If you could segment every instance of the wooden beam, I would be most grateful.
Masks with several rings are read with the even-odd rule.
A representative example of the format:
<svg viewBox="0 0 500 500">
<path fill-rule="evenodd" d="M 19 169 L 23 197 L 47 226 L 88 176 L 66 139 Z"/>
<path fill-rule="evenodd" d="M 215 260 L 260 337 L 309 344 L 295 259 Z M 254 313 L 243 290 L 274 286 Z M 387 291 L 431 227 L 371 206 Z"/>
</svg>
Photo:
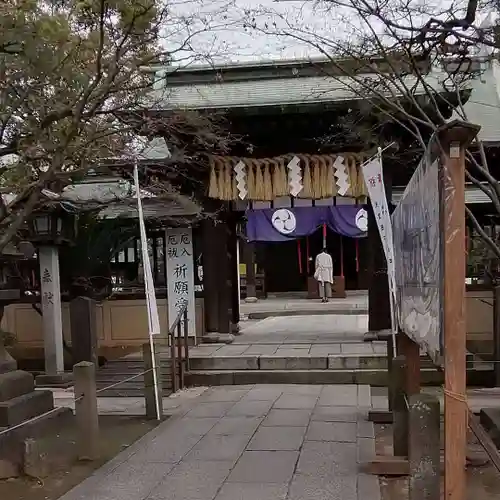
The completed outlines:
<svg viewBox="0 0 500 500">
<path fill-rule="evenodd" d="M 445 382 L 445 500 L 466 500 L 466 478 L 465 473 L 467 437 L 466 370 L 465 285 L 465 148 L 477 133 L 477 127 L 461 122 L 453 122 L 438 132 L 438 141 L 435 145 L 440 153 L 441 157 L 439 185 L 441 209 L 442 271 L 443 289 L 443 335 Z"/>
</svg>

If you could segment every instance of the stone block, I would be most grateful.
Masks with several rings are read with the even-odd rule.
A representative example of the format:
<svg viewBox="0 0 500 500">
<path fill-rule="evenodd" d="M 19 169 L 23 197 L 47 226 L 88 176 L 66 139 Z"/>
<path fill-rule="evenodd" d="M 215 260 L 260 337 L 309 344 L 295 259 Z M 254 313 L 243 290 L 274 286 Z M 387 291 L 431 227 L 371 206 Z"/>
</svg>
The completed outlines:
<svg viewBox="0 0 500 500">
<path fill-rule="evenodd" d="M 34 378 L 30 373 L 23 371 L 17 370 L 1 374 L 0 375 L 0 402 L 8 400 L 28 393 L 34 391 Z"/>
<path fill-rule="evenodd" d="M 274 401 L 281 396 L 283 392 L 281 386 L 267 386 L 258 386 L 250 390 L 245 396 L 242 400 L 249 401 L 251 400 L 256 401 Z"/>
<path fill-rule="evenodd" d="M 277 354 L 273 356 L 260 356 L 260 369 L 265 370 L 304 370 L 327 369 L 327 357 L 312 356 L 308 355 L 300 356 L 281 356 L 280 350 L 278 350 Z"/>
<path fill-rule="evenodd" d="M 339 355 L 330 355 L 328 358 L 328 369 L 347 370 L 370 369 L 374 370 L 387 368 L 387 357 L 382 355 L 370 354 L 343 354 Z"/>
<path fill-rule="evenodd" d="M 348 475 L 355 474 L 358 468 L 357 461 L 357 451 L 355 443 L 322 442 L 306 441 L 303 445 L 297 467 L 297 473 L 306 476 L 316 477 L 319 480 L 328 478 L 339 475 Z"/>
<path fill-rule="evenodd" d="M 311 422 L 306 436 L 306 440 L 311 441 L 323 441 L 346 442 L 350 442 L 355 443 L 357 438 L 357 428 L 356 423 L 346 422 L 322 422 L 314 421 Z"/>
<path fill-rule="evenodd" d="M 187 417 L 222 417 L 233 407 L 234 403 L 232 402 L 201 402 L 188 412 Z"/>
<path fill-rule="evenodd" d="M 210 357 L 197 357 L 190 360 L 191 369 L 196 370 L 215 370 L 219 371 L 228 370 L 256 370 L 259 368 L 258 363 L 258 356 L 233 356 L 227 355 L 219 356 L 218 352 Z"/>
<path fill-rule="evenodd" d="M 307 409 L 272 409 L 262 424 L 263 426 L 270 427 L 296 426 L 300 427 L 308 425 L 311 418 L 311 410 Z"/>
<path fill-rule="evenodd" d="M 241 434 L 234 434 L 228 435 L 210 433 L 203 437 L 186 456 L 183 461 L 199 460 L 210 461 L 212 460 L 236 462 L 245 449 L 251 437 L 250 435 Z"/>
<path fill-rule="evenodd" d="M 368 474 L 364 474 L 360 473 L 357 478 L 358 482 L 358 499 L 367 500 L 381 500 L 381 494 L 379 480 L 377 476 Z"/>
<path fill-rule="evenodd" d="M 288 394 L 283 394 L 276 402 L 274 405 L 274 408 L 281 409 L 310 409 L 312 410 L 315 406 L 318 400 L 317 396 L 298 395 Z"/>
<path fill-rule="evenodd" d="M 272 406 L 274 401 L 267 401 L 249 400 L 251 401 L 242 400 L 234 405 L 231 409 L 227 414 L 227 416 L 236 417 L 261 417 L 266 416 Z"/>
<path fill-rule="evenodd" d="M 275 354 L 279 346 L 275 345 L 268 345 L 254 344 L 246 347 L 248 348 L 244 351 L 245 355 L 270 355 Z"/>
<path fill-rule="evenodd" d="M 219 417 L 197 417 L 185 416 L 180 419 L 177 422 L 183 433 L 187 435 L 195 435 L 202 436 L 209 432 L 217 423 L 219 421 Z"/>
<path fill-rule="evenodd" d="M 149 495 L 145 495 L 139 499 L 149 498 L 147 500 L 212 500 L 216 495 L 233 466 L 233 462 L 221 461 L 183 461 L 173 469 Z"/>
<path fill-rule="evenodd" d="M 357 423 L 357 436 L 363 438 L 368 438 L 375 439 L 375 435 L 374 426 L 373 422 L 372 422 L 365 420 L 359 420 Z"/>
<path fill-rule="evenodd" d="M 357 408 L 352 406 L 317 406 L 314 410 L 312 416 L 312 421 L 335 422 L 356 422 L 358 419 L 358 415 Z"/>
<path fill-rule="evenodd" d="M 359 385 L 358 388 L 358 407 L 363 409 L 366 410 L 372 408 L 371 389 L 369 385 Z"/>
<path fill-rule="evenodd" d="M 17 369 L 17 362 L 12 358 L 10 359 L 6 359 L 0 360 L 0 374 L 6 373 Z"/>
<path fill-rule="evenodd" d="M 73 385 L 73 374 L 69 372 L 54 374 L 42 374 L 37 376 L 35 380 L 37 388 L 45 388 L 43 387 L 52 388 L 66 388 Z"/>
<path fill-rule="evenodd" d="M 214 500 L 285 500 L 288 489 L 288 484 L 267 484 L 245 483 L 225 483 L 222 488 Z"/>
<path fill-rule="evenodd" d="M 34 391 L 0 403 L 0 427 L 8 427 L 19 424 L 24 421 L 49 411 L 53 408 L 53 395 L 51 391 Z"/>
<path fill-rule="evenodd" d="M 351 476 L 336 476 L 320 481 L 316 478 L 297 474 L 292 481 L 288 495 L 288 500 L 322 500 L 326 499 L 333 500 L 357 500 L 357 479 L 355 473 Z"/>
<path fill-rule="evenodd" d="M 325 387 L 322 392 L 319 399 L 318 405 L 323 406 L 353 406 L 357 407 L 358 401 L 358 390 L 356 385 L 349 384 L 343 385 L 337 385 Z"/>
<path fill-rule="evenodd" d="M 23 454 L 23 472 L 26 476 L 36 478 L 44 478 L 48 476 L 50 472 L 49 463 L 47 458 L 47 454 L 38 443 L 37 440 L 29 438 L 25 440 Z"/>
<path fill-rule="evenodd" d="M 19 465 L 14 461 L 3 457 L 0 461 L 0 480 L 12 478 L 20 476 L 21 472 Z"/>
<path fill-rule="evenodd" d="M 222 390 L 215 390 L 213 389 L 202 396 L 201 400 L 205 402 L 236 402 L 242 399 L 242 398 L 248 391 L 244 389 L 240 390 L 234 390 L 230 391 Z"/>
<path fill-rule="evenodd" d="M 287 483 L 291 480 L 299 454 L 297 451 L 245 451 L 228 477 L 228 482 L 247 483 L 257 483 L 261 484 L 266 483 L 283 484 Z"/>
<path fill-rule="evenodd" d="M 159 436 L 152 441 L 148 442 L 146 446 L 139 449 L 127 462 L 135 467 L 147 463 L 158 463 L 171 464 L 180 462 L 200 440 L 201 436 L 197 435 L 186 435 L 182 434 L 174 435 L 166 433 Z"/>
<path fill-rule="evenodd" d="M 262 422 L 262 418 L 258 417 L 247 417 L 243 416 L 239 417 L 232 417 L 226 416 L 218 421 L 215 426 L 211 429 L 210 434 L 227 435 L 237 434 L 238 435 L 253 435 L 256 430 Z"/>
<path fill-rule="evenodd" d="M 369 438 L 357 438 L 357 457 L 358 463 L 365 463 L 373 460 L 376 455 L 375 439 Z"/>
<path fill-rule="evenodd" d="M 239 384 L 236 380 L 235 373 L 238 373 L 229 371 L 223 372 L 199 371 L 192 371 L 187 374 L 186 379 L 189 386 L 217 386 Z M 239 373 L 245 373 L 243 370 Z M 243 381 L 242 383 L 238 385 L 243 385 Z M 252 373 L 250 370 L 248 373 Z"/>
<path fill-rule="evenodd" d="M 306 431 L 306 427 L 286 427 L 260 427 L 255 434 L 249 444 L 247 449 L 255 451 L 291 451 L 298 450 L 301 448 L 304 437 Z"/>
</svg>

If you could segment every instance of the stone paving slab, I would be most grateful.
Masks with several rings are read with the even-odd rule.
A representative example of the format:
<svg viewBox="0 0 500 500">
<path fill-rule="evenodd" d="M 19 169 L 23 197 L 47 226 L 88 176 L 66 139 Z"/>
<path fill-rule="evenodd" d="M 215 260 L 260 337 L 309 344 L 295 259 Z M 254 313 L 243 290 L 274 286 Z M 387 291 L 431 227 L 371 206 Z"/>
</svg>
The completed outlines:
<svg viewBox="0 0 500 500">
<path fill-rule="evenodd" d="M 175 414 L 112 461 L 113 466 L 106 465 L 59 500 L 331 500 L 380 500 L 380 492 L 377 478 L 359 473 L 359 462 L 373 458 L 375 451 L 373 424 L 366 420 L 366 401 L 372 397 L 368 386 L 348 385 L 338 386 L 286 385 L 270 386 L 220 387 L 209 389 L 178 410 Z"/>
</svg>

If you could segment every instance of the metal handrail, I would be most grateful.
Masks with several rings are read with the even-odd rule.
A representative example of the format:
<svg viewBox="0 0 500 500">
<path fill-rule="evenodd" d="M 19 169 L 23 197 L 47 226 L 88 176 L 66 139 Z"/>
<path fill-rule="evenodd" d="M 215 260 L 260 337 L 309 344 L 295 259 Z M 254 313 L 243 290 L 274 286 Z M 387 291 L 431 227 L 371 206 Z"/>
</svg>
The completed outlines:
<svg viewBox="0 0 500 500">
<path fill-rule="evenodd" d="M 185 301 L 178 313 L 168 332 L 168 337 L 170 345 L 172 381 L 172 391 L 176 392 L 185 386 L 185 373 L 190 370 L 188 335 L 188 302 Z"/>
</svg>

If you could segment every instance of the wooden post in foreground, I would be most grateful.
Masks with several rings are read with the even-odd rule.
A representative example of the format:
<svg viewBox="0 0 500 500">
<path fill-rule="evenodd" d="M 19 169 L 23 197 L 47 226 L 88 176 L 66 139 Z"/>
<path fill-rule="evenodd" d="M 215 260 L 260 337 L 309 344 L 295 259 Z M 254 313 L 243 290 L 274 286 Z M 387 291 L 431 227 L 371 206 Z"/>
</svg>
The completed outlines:
<svg viewBox="0 0 500 500">
<path fill-rule="evenodd" d="M 465 149 L 477 134 L 479 127 L 464 122 L 453 121 L 438 132 L 439 149 L 437 153 L 441 155 L 440 188 L 441 212 L 442 267 L 443 293 L 443 319 L 442 317 L 445 379 L 445 479 L 444 496 L 445 500 L 466 500 L 466 476 L 465 472 L 467 436 L 466 369 L 465 285 L 465 170 Z"/>
<path fill-rule="evenodd" d="M 407 366 L 405 356 L 398 355 L 392 361 L 392 371 L 390 384 L 392 385 L 392 395 L 393 399 L 392 403 L 393 423 L 393 452 L 394 456 L 404 457 L 408 456 L 408 409 L 406 396 L 405 392 L 407 384 Z"/>
<path fill-rule="evenodd" d="M 94 363 L 83 361 L 73 366 L 74 380 L 75 412 L 78 430 L 78 451 L 80 460 L 95 460 L 99 458 L 99 427 L 96 386 L 95 371 Z"/>
</svg>

